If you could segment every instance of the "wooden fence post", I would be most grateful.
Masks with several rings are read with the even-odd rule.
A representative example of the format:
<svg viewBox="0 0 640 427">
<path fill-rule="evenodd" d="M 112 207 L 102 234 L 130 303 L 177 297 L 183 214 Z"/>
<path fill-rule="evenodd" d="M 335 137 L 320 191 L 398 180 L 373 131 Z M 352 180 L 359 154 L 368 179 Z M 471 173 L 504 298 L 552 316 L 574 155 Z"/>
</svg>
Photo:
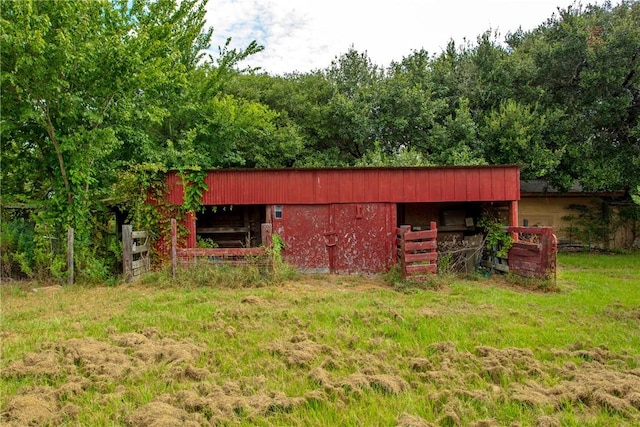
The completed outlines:
<svg viewBox="0 0 640 427">
<path fill-rule="evenodd" d="M 131 280 L 132 276 L 133 260 L 133 254 L 132 250 L 133 242 L 133 235 L 132 225 L 122 225 L 122 245 L 123 267 L 123 271 L 125 278 L 127 282 Z"/>
<path fill-rule="evenodd" d="M 268 223 L 265 223 L 261 224 L 261 234 L 262 244 L 263 246 L 268 248 L 272 247 L 273 242 L 272 238 L 273 228 L 272 224 Z"/>
<path fill-rule="evenodd" d="M 171 218 L 171 250 L 172 272 L 172 278 L 175 280 L 177 268 L 177 222 L 175 218 Z"/>
<path fill-rule="evenodd" d="M 74 229 L 70 227 L 68 228 L 67 243 L 67 273 L 68 271 L 67 284 L 71 286 L 74 282 Z"/>
<path fill-rule="evenodd" d="M 400 240 L 399 242 L 398 255 L 400 258 L 401 275 L 404 280 L 407 276 L 406 261 L 405 236 L 406 232 L 411 230 L 411 225 L 401 225 L 397 231 L 397 237 L 398 235 Z"/>
</svg>

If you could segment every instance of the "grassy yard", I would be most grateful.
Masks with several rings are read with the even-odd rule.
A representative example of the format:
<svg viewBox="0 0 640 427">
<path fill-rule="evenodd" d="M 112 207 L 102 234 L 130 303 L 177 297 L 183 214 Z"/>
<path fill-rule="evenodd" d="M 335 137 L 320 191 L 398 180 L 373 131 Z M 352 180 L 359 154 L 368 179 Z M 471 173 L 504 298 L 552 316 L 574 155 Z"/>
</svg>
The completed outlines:
<svg viewBox="0 0 640 427">
<path fill-rule="evenodd" d="M 275 285 L 243 287 L 240 278 L 206 276 L 204 272 L 172 284 L 164 273 L 153 274 L 133 286 L 42 288 L 35 292 L 23 285 L 2 284 L 2 354 L 0 382 L 0 423 L 5 425 L 160 426 L 241 425 L 396 426 L 465 425 L 615 426 L 640 424 L 640 255 L 560 255 L 557 292 L 532 292 L 498 276 L 473 280 L 439 279 L 435 288 L 393 287 L 379 278 L 332 276 L 303 276 Z"/>
</svg>

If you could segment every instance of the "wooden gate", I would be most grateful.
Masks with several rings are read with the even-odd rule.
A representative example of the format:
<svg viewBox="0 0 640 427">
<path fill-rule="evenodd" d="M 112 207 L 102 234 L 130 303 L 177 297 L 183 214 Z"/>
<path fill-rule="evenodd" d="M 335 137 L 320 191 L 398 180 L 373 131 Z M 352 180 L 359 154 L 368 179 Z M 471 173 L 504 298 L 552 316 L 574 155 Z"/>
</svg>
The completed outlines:
<svg viewBox="0 0 640 427">
<path fill-rule="evenodd" d="M 132 225 L 123 225 L 122 230 L 123 271 L 126 281 L 130 281 L 134 277 L 138 276 L 150 269 L 149 244 L 149 235 L 148 231 L 133 231 Z"/>
<path fill-rule="evenodd" d="M 527 277 L 532 277 L 548 279 L 555 278 L 556 272 L 557 239 L 553 232 L 552 227 L 509 227 L 507 231 L 513 234 L 515 238 L 513 244 L 508 253 L 508 271 L 512 273 Z"/>
<path fill-rule="evenodd" d="M 430 230 L 422 231 L 411 231 L 411 226 L 405 225 L 397 228 L 397 236 L 396 240 L 397 256 L 400 265 L 403 278 L 421 279 L 425 278 L 424 273 L 437 273 L 437 231 L 436 222 L 430 222 Z"/>
</svg>

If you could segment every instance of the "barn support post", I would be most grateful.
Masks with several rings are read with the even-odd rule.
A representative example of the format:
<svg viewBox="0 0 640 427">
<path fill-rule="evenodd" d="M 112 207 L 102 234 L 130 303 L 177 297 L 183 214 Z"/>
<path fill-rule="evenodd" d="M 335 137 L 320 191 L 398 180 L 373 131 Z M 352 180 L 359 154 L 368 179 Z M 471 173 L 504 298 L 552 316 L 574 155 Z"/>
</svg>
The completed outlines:
<svg viewBox="0 0 640 427">
<path fill-rule="evenodd" d="M 188 212 L 186 215 L 186 223 L 188 231 L 187 242 L 187 248 L 196 248 L 196 216 L 195 212 Z"/>
<path fill-rule="evenodd" d="M 262 245 L 267 248 L 272 247 L 272 243 L 273 243 L 272 239 L 273 227 L 271 223 L 264 223 L 262 224 L 261 225 L 261 233 Z"/>
<path fill-rule="evenodd" d="M 177 269 L 177 222 L 175 218 L 171 218 L 171 251 L 172 273 L 172 277 L 175 281 Z"/>
<path fill-rule="evenodd" d="M 69 226 L 67 236 L 67 270 L 68 274 L 67 279 L 67 284 L 70 285 L 74 284 L 74 229 Z"/>
<path fill-rule="evenodd" d="M 122 245 L 123 267 L 123 273 L 127 282 L 131 280 L 132 276 L 133 264 L 133 253 L 132 249 L 133 245 L 133 234 L 132 225 L 128 224 L 122 226 Z"/>
<path fill-rule="evenodd" d="M 517 227 L 518 225 L 518 201 L 515 200 L 510 202 L 509 222 L 509 226 L 513 227 Z M 513 241 L 517 241 L 518 239 L 518 233 L 513 232 L 515 233 L 511 233 L 511 235 L 513 239 Z"/>
</svg>

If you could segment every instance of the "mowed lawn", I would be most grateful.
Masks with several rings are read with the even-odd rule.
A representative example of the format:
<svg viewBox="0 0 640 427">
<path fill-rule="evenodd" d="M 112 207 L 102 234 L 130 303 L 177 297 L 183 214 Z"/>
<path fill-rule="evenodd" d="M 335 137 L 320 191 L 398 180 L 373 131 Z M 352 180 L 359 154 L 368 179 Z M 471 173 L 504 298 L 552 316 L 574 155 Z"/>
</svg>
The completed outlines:
<svg viewBox="0 0 640 427">
<path fill-rule="evenodd" d="M 522 426 L 590 425 L 597 426 L 640 425 L 640 255 L 560 255 L 556 292 L 529 291 L 530 283 L 517 283 L 502 276 L 475 279 L 439 278 L 432 287 L 393 286 L 380 277 L 340 276 L 300 276 L 282 283 L 245 286 L 238 275 L 208 276 L 206 272 L 185 273 L 174 283 L 166 273 L 155 273 L 132 285 L 32 289 L 28 284 L 2 283 L 0 409 L 2 425 L 137 426 L 208 425 L 427 426 L 431 425 Z"/>
</svg>

